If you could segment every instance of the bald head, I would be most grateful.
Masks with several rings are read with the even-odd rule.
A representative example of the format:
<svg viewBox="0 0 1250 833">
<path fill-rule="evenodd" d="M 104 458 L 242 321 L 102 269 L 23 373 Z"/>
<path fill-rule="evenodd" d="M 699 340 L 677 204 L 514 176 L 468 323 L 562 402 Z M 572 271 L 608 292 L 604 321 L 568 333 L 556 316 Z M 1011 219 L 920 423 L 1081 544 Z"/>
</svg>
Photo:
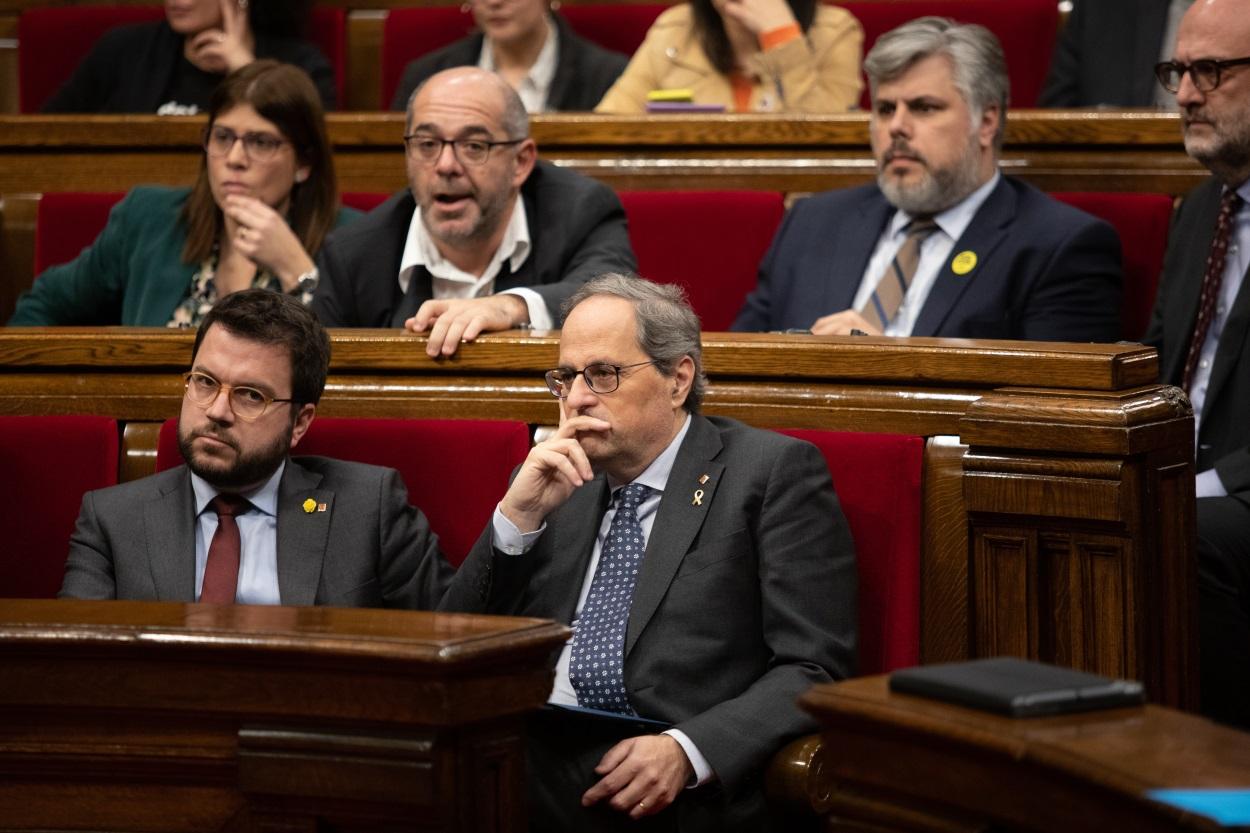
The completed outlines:
<svg viewBox="0 0 1250 833">
<path fill-rule="evenodd" d="M 1188 153 L 1228 185 L 1235 187 L 1250 178 L 1250 65 L 1221 67 L 1218 73 L 1218 83 L 1211 89 L 1199 90 L 1190 71 L 1181 77 L 1176 101 L 1182 117 L 1185 147 Z M 1197 0 L 1181 20 L 1175 52 L 1175 60 L 1186 66 L 1204 60 L 1224 61 L 1246 57 L 1250 52 L 1250 17 L 1245 0 Z M 1214 79 L 1202 84 L 1209 87 Z"/>
<path fill-rule="evenodd" d="M 517 92 L 497 74 L 475 67 L 466 66 L 448 69 L 432 75 L 414 89 L 407 106 L 407 132 L 412 132 L 414 112 L 431 102 L 454 101 L 459 100 L 480 104 L 484 112 L 493 113 L 493 126 L 511 139 L 523 138 L 529 135 L 528 115 Z"/>
</svg>

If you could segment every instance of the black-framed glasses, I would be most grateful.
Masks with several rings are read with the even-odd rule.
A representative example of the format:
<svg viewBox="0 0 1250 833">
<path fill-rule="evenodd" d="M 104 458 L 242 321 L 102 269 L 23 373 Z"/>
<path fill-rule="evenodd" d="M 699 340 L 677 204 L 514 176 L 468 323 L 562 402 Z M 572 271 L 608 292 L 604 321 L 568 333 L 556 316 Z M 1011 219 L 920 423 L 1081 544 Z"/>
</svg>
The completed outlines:
<svg viewBox="0 0 1250 833">
<path fill-rule="evenodd" d="M 499 141 L 480 139 L 445 139 L 421 132 L 403 136 L 408 155 L 426 164 L 433 164 L 439 159 L 445 146 L 451 145 L 455 156 L 463 165 L 484 165 L 494 147 L 515 145 L 525 141 L 525 138 Z"/>
<path fill-rule="evenodd" d="M 1162 62 L 1155 66 L 1155 74 L 1160 84 L 1168 91 L 1174 93 L 1178 92 L 1183 76 L 1188 72 L 1196 89 L 1201 92 L 1209 92 L 1217 88 L 1221 82 L 1223 71 L 1231 67 L 1250 64 L 1250 57 L 1225 60 L 1207 59 L 1200 59 L 1188 64 L 1176 61 Z"/>
<path fill-rule="evenodd" d="M 191 371 L 181 375 L 185 384 L 186 395 L 192 403 L 203 409 L 209 408 L 223 391 L 227 393 L 228 401 L 232 411 L 237 418 L 249 422 L 262 418 L 271 403 L 294 403 L 295 399 L 273 397 L 255 388 L 247 386 L 234 386 L 219 381 L 210 375 L 199 371 Z"/>
<path fill-rule="evenodd" d="M 551 393 L 558 398 L 562 399 L 566 398 L 573 383 L 579 375 L 583 377 L 591 391 L 598 394 L 607 394 L 616 391 L 620 384 L 621 371 L 656 364 L 653 360 L 622 366 L 600 363 L 591 364 L 580 370 L 569 368 L 557 368 L 546 372 L 544 378 Z"/>
<path fill-rule="evenodd" d="M 203 148 L 212 157 L 227 157 L 237 142 L 241 140 L 247 157 L 253 161 L 264 162 L 272 160 L 287 140 L 279 136 L 266 132 L 247 132 L 240 135 L 230 128 L 222 126 L 214 126 L 205 130 L 203 140 Z"/>
</svg>

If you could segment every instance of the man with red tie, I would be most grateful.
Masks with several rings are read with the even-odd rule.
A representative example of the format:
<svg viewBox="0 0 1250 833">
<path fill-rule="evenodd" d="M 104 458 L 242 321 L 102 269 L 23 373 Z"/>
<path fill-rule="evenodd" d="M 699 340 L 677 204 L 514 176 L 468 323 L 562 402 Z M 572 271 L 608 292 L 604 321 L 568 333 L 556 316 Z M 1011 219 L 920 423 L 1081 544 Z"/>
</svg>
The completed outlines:
<svg viewBox="0 0 1250 833">
<path fill-rule="evenodd" d="M 409 505 L 401 476 L 391 469 L 313 457 L 291 459 L 290 454 L 312 423 L 326 381 L 330 352 L 329 337 L 314 315 L 290 295 L 249 289 L 229 295 L 206 315 L 197 333 L 178 426 L 179 447 L 186 464 L 147 478 L 86 494 L 72 539 L 60 597 L 430 609 L 439 602 L 452 573 L 423 514 Z"/>
<path fill-rule="evenodd" d="M 1210 0 L 1194 4 L 1182 19 L 1172 60 L 1159 64 L 1155 71 L 1162 86 L 1175 93 L 1188 154 L 1206 167 L 1213 175 L 1187 196 L 1173 220 L 1158 297 L 1144 342 L 1159 349 L 1162 380 L 1186 389 L 1195 411 L 1197 508 L 1203 712 L 1219 720 L 1250 729 L 1250 337 L 1250 291 L 1244 288 L 1250 257 L 1250 89 L 1250 21 L 1244 4 L 1233 0 Z"/>
</svg>

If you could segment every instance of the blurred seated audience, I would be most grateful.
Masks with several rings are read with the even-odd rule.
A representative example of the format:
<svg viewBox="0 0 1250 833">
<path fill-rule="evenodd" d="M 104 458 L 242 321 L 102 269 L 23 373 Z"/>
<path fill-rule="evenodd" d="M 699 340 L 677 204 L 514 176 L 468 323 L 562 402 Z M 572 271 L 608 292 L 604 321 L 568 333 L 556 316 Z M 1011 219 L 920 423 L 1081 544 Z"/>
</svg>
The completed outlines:
<svg viewBox="0 0 1250 833">
<path fill-rule="evenodd" d="M 758 283 L 733 325 L 735 331 L 801 329 L 820 335 L 871 335 L 1112 342 L 1120 338 L 1121 248 L 1113 227 L 999 172 L 998 161 L 1005 127 L 1009 83 L 1001 44 L 987 28 L 924 16 L 879 37 L 864 62 L 872 97 L 870 140 L 877 167 L 877 183 L 818 195 L 798 202 L 785 219 L 761 265 Z"/>
<path fill-rule="evenodd" d="M 404 137 L 409 188 L 392 196 L 357 223 L 330 236 L 318 257 L 321 280 L 311 306 L 326 327 L 402 327 L 428 335 L 426 350 L 430 356 L 452 355 L 461 343 L 484 333 L 528 326 L 544 330 L 560 325 L 559 307 L 582 283 L 604 272 L 633 272 L 637 268 L 620 199 L 605 184 L 538 159 L 526 111 L 516 91 L 499 76 L 476 67 L 458 67 L 438 72 L 417 89 L 409 106 Z"/>
<path fill-rule="evenodd" d="M 338 207 L 335 175 L 319 95 L 307 75 L 296 67 L 260 59 L 231 74 L 213 93 L 204 135 L 205 153 L 194 188 L 136 187 L 111 211 L 105 230 L 74 261 L 47 269 L 20 299 L 9 325 L 116 325 L 194 327 L 218 299 L 243 288 L 258 287 L 298 295 L 307 304 L 318 279 L 313 257 L 331 228 L 359 213 Z"/>
<path fill-rule="evenodd" d="M 118 27 L 104 35 L 57 93 L 42 106 L 45 113 L 156 113 L 164 116 L 202 113 L 223 76 L 264 57 L 295 65 L 311 76 L 325 109 L 333 109 L 336 102 L 332 67 L 316 46 L 301 38 L 309 16 L 310 0 L 165 0 L 165 20 Z"/>
<path fill-rule="evenodd" d="M 480 31 L 408 63 L 391 104 L 391 110 L 405 110 L 413 91 L 435 72 L 458 66 L 475 66 L 498 73 L 516 90 L 529 113 L 556 111 L 591 111 L 624 70 L 628 57 L 603 48 L 577 35 L 559 14 L 548 9 L 548 0 L 474 0 L 470 5 Z"/>
<path fill-rule="evenodd" d="M 728 112 L 835 113 L 849 110 L 859 99 L 863 30 L 857 20 L 846 10 L 813 0 L 693 0 L 664 11 L 650 29 L 645 40 L 623 73 L 596 108 L 596 112 L 624 114 L 641 113 L 648 109 L 648 93 L 664 90 L 666 98 L 699 106 L 723 107 Z"/>
<path fill-rule="evenodd" d="M 1040 107 L 1173 107 L 1173 96 L 1156 83 L 1152 71 L 1156 62 L 1170 60 L 1180 19 L 1194 0 L 1076 0 L 1056 43 L 1048 76 L 1039 100 Z"/>
</svg>

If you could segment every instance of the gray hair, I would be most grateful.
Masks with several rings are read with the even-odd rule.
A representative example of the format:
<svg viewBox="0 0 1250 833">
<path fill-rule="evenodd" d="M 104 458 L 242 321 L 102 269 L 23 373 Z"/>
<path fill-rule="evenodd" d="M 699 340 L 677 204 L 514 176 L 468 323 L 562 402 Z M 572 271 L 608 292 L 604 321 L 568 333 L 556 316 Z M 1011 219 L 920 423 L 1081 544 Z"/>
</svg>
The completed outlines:
<svg viewBox="0 0 1250 833">
<path fill-rule="evenodd" d="M 528 113 L 522 100 L 513 87 L 496 74 L 483 71 L 497 82 L 493 85 L 500 96 L 503 104 L 500 126 L 508 140 L 520 140 L 530 136 Z M 410 132 L 412 128 L 411 119 L 413 102 L 422 89 L 431 81 L 438 77 L 441 73 L 435 73 L 419 83 L 408 98 L 406 106 L 406 121 L 405 132 Z"/>
<path fill-rule="evenodd" d="M 683 357 L 689 357 L 695 365 L 692 384 L 684 406 L 688 413 L 699 413 L 707 382 L 702 367 L 701 353 L 700 320 L 690 306 L 683 288 L 674 284 L 658 284 L 636 276 L 606 273 L 583 284 L 562 306 L 562 317 L 566 318 L 578 304 L 592 297 L 609 296 L 621 298 L 634 303 L 637 342 L 662 375 L 671 376 Z"/>
<path fill-rule="evenodd" d="M 951 62 L 954 85 L 973 112 L 974 125 L 989 107 L 999 108 L 999 123 L 994 142 L 995 150 L 1001 150 L 1007 117 L 1009 97 L 1009 81 L 1004 53 L 997 37 L 982 25 L 958 23 L 948 18 L 928 16 L 910 21 L 881 36 L 864 59 L 863 66 L 875 102 L 878 84 L 899 78 L 916 63 L 933 55 L 945 55 Z"/>
</svg>

